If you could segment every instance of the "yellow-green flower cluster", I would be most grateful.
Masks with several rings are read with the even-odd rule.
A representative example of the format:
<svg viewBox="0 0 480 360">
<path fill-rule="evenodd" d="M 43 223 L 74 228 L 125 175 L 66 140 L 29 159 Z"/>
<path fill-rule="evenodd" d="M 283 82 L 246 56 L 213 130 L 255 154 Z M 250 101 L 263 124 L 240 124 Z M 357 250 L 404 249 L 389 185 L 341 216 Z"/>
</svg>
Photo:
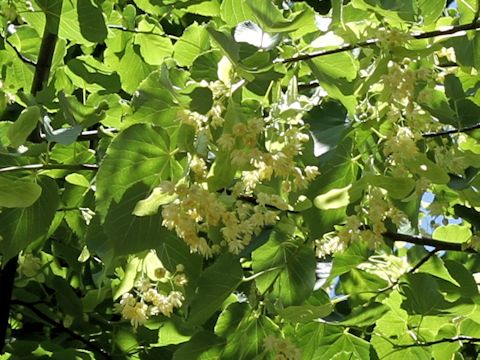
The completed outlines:
<svg viewBox="0 0 480 360">
<path fill-rule="evenodd" d="M 153 283 L 148 279 L 143 279 L 137 282 L 133 290 L 123 294 L 119 302 L 114 307 L 116 312 L 120 313 L 125 320 L 129 320 L 134 329 L 145 324 L 150 317 L 161 314 L 167 317 L 171 316 L 175 308 L 180 308 L 185 300 L 183 293 L 178 290 L 188 283 L 186 276 L 182 271 L 184 266 L 177 266 L 177 270 L 174 274 L 170 274 L 163 268 L 158 268 L 154 270 L 155 277 L 160 278 L 159 282 L 169 282 L 171 286 L 169 291 L 159 290 L 157 283 Z"/>
<path fill-rule="evenodd" d="M 409 34 L 397 28 L 393 28 L 389 29 L 381 29 L 377 30 L 377 38 L 381 47 L 389 50 L 397 47 L 404 46 L 405 44 L 411 37 Z"/>
<path fill-rule="evenodd" d="M 285 201 L 276 195 L 259 194 L 258 204 L 254 205 L 240 200 L 234 200 L 233 204 L 229 204 L 233 200 L 232 196 L 209 192 L 206 183 L 195 183 L 189 186 L 182 184 L 175 185 L 169 182 L 164 182 L 161 186 L 167 193 L 176 195 L 176 199 L 163 207 L 162 213 L 164 226 L 173 231 L 189 245 L 191 251 L 209 257 L 220 251 L 222 246 L 227 247 L 230 252 L 237 254 L 250 242 L 253 235 L 258 233 L 264 226 L 275 223 L 278 212 L 270 210 L 267 206 L 272 206 L 278 209 L 286 209 L 288 206 Z M 223 236 L 223 240 L 215 242 L 207 236 L 208 232 L 216 227 Z"/>
<path fill-rule="evenodd" d="M 188 172 L 182 180 L 176 183 L 167 181 L 160 184 L 161 192 L 173 197 L 170 202 L 162 205 L 163 225 L 169 229 L 176 232 L 177 236 L 184 240 L 193 252 L 208 258 L 224 249 L 237 255 L 249 244 L 253 236 L 259 233 L 264 226 L 274 224 L 278 218 L 279 211 L 286 211 L 290 208 L 286 197 L 281 195 L 306 188 L 319 173 L 317 166 L 304 166 L 298 161 L 305 144 L 309 139 L 300 116 L 312 105 L 307 100 L 296 101 L 292 104 L 285 104 L 271 111 L 270 115 L 264 118 L 259 117 L 232 119 L 226 124 L 222 117 L 225 108 L 224 103 L 229 95 L 229 87 L 223 81 L 207 84 L 214 96 L 214 105 L 206 116 L 185 109 L 179 113 L 182 122 L 191 126 L 195 129 L 197 137 L 207 141 L 208 155 L 205 150 L 189 154 L 189 163 Z M 208 185 L 216 157 L 219 153 L 227 154 L 231 161 L 230 166 L 236 171 L 231 187 L 218 192 L 212 192 Z M 281 186 L 277 194 L 258 190 L 256 186 L 267 184 L 273 180 Z M 290 114 L 279 120 L 275 116 L 282 116 L 282 112 Z"/>
<path fill-rule="evenodd" d="M 275 354 L 273 359 L 278 360 L 297 360 L 301 359 L 301 353 L 299 349 L 292 343 L 286 339 L 277 338 L 271 335 L 267 335 L 263 340 L 265 350 Z"/>
</svg>

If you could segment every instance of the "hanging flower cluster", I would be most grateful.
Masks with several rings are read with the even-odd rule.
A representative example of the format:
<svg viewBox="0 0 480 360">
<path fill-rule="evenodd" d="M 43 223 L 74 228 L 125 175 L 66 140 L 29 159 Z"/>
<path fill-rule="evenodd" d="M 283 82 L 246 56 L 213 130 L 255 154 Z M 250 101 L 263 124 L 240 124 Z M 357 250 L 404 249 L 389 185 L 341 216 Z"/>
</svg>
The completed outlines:
<svg viewBox="0 0 480 360">
<path fill-rule="evenodd" d="M 160 314 L 170 318 L 175 308 L 180 308 L 185 300 L 183 292 L 179 291 L 187 284 L 188 280 L 186 276 L 183 272 L 183 265 L 177 265 L 177 266 L 177 271 L 173 274 L 169 274 L 163 267 L 155 269 L 155 277 L 160 279 L 156 282 L 152 282 L 149 278 L 144 278 L 137 281 L 133 289 L 129 292 L 124 293 L 120 299 L 119 303 L 115 304 L 115 311 L 121 314 L 124 319 L 129 321 L 135 330 L 139 326 L 145 325 L 149 318 Z M 169 290 L 165 287 L 163 283 L 170 284 Z"/>
<path fill-rule="evenodd" d="M 301 117 L 312 106 L 307 99 L 300 99 L 271 110 L 270 114 L 264 118 L 254 117 L 227 123 L 223 118 L 230 89 L 224 82 L 219 81 L 207 84 L 214 95 L 213 107 L 205 116 L 188 110 L 182 110 L 179 115 L 182 123 L 194 128 L 197 143 L 208 139 L 208 150 L 189 154 L 189 172 L 186 177 L 176 183 L 165 181 L 158 186 L 161 192 L 172 197 L 170 202 L 162 206 L 163 225 L 173 231 L 188 244 L 192 252 L 199 253 L 205 257 L 210 257 L 224 249 L 238 255 L 250 242 L 253 236 L 259 234 L 264 227 L 275 223 L 281 211 L 287 211 L 289 207 L 287 196 L 290 191 L 304 190 L 319 173 L 317 166 L 304 166 L 298 161 L 305 144 L 309 139 Z M 216 156 L 226 156 L 235 175 L 230 187 L 217 191 L 212 191 L 207 184 L 214 171 L 215 163 Z M 270 184 L 273 180 L 281 185 L 279 191 L 284 196 L 257 189 L 258 185 Z"/>
<path fill-rule="evenodd" d="M 266 351 L 270 352 L 275 354 L 273 359 L 278 360 L 297 360 L 301 359 L 301 353 L 299 349 L 292 343 L 286 339 L 277 338 L 271 335 L 269 335 L 264 338 L 264 347 Z"/>
</svg>

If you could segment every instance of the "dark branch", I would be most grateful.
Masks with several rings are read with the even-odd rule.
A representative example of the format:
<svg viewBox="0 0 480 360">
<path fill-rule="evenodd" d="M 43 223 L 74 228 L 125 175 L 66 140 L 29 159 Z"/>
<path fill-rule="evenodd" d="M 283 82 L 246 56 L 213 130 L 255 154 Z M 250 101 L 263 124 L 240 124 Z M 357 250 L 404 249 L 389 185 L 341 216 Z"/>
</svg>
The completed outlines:
<svg viewBox="0 0 480 360">
<path fill-rule="evenodd" d="M 474 343 L 480 343 L 480 338 L 471 337 L 467 336 L 455 336 L 457 337 L 450 338 L 446 338 L 433 341 L 424 342 L 420 342 L 409 344 L 399 345 L 401 344 L 395 345 L 394 346 L 395 348 L 399 348 L 422 347 L 426 347 L 438 344 L 445 343 L 463 342 Z"/>
<path fill-rule="evenodd" d="M 106 351 L 82 336 L 76 333 L 70 329 L 65 327 L 59 322 L 51 318 L 33 305 L 33 304 L 19 300 L 12 300 L 12 304 L 24 306 L 34 313 L 37 316 L 57 329 L 69 335 L 73 339 L 77 340 L 84 344 L 85 346 L 93 351 L 102 355 L 106 359 L 112 360 L 113 359 Z"/>
<path fill-rule="evenodd" d="M 30 165 L 12 166 L 8 167 L 0 168 L 0 173 L 15 172 L 23 171 L 42 170 L 63 170 L 82 171 L 86 170 L 91 171 L 97 171 L 99 167 L 94 164 L 28 164 Z"/>
<path fill-rule="evenodd" d="M 435 248 L 435 251 L 439 251 L 443 250 L 450 251 L 460 251 L 465 252 L 476 253 L 475 249 L 469 248 L 465 248 L 463 243 L 453 243 L 445 241 L 432 239 L 432 238 L 425 237 L 418 235 L 409 235 L 396 233 L 387 231 L 382 235 L 394 241 L 400 241 L 414 244 L 424 246 L 431 246 Z"/>
<path fill-rule="evenodd" d="M 442 131 L 440 132 L 426 133 L 422 135 L 425 138 L 430 138 L 444 136 L 472 131 L 478 129 L 480 129 L 480 123 L 471 126 L 458 129 L 454 129 Z"/>
<path fill-rule="evenodd" d="M 317 57 L 330 55 L 342 52 L 350 51 L 354 49 L 373 46 L 379 43 L 379 39 L 370 39 L 354 44 L 346 44 L 337 48 L 328 50 L 323 50 L 307 54 L 302 54 L 295 56 L 291 58 L 282 59 L 278 59 L 274 62 L 279 63 L 288 63 L 312 59 Z M 462 31 L 473 30 L 480 28 L 480 23 L 474 22 L 467 24 L 453 26 L 449 29 L 445 30 L 437 30 L 416 34 L 411 34 L 412 38 L 417 39 L 424 39 L 453 34 L 457 33 Z"/>
<path fill-rule="evenodd" d="M 108 28 L 121 31 L 123 32 L 127 32 L 137 34 L 153 35 L 163 37 L 169 36 L 169 35 L 157 33 L 152 31 L 145 31 L 133 29 L 129 29 L 123 26 L 119 25 L 108 25 Z"/>
<path fill-rule="evenodd" d="M 0 354 L 4 354 L 4 349 L 6 342 L 7 333 L 8 329 L 8 322 L 10 314 L 11 297 L 13 292 L 14 282 L 17 266 L 17 256 L 15 256 L 6 263 L 3 268 L 0 272 L 0 310 Z"/>
<path fill-rule="evenodd" d="M 412 274 L 417 270 L 431 258 L 435 255 L 438 250 L 436 249 L 432 250 L 434 251 L 429 252 L 422 258 L 421 258 L 419 262 L 408 271 L 409 274 Z"/>
</svg>

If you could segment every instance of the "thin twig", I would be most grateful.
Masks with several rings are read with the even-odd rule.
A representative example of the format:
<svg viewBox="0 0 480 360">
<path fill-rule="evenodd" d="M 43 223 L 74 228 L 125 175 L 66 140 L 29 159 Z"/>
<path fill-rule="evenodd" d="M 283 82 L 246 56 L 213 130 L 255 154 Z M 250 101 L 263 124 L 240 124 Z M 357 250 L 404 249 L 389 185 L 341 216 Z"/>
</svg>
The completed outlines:
<svg viewBox="0 0 480 360">
<path fill-rule="evenodd" d="M 61 331 L 67 334 L 72 338 L 81 342 L 88 348 L 95 352 L 99 353 L 106 359 L 112 360 L 113 359 L 106 351 L 87 339 L 68 328 L 64 326 L 59 322 L 53 319 L 40 310 L 30 303 L 19 300 L 13 300 L 12 303 L 16 305 L 20 305 L 27 308 L 40 318 L 56 328 Z"/>
<path fill-rule="evenodd" d="M 92 171 L 97 171 L 99 167 L 94 164 L 30 164 L 28 165 L 12 166 L 8 167 L 0 168 L 0 173 L 17 172 L 21 171 L 44 170 L 64 170 L 81 171 L 85 170 Z"/>
<path fill-rule="evenodd" d="M 153 30 L 149 31 L 140 30 L 134 29 L 129 29 L 123 26 L 119 25 L 108 25 L 107 27 L 111 29 L 117 30 L 130 33 L 137 34 L 152 35 L 162 37 L 166 37 L 174 40 L 178 40 L 179 38 L 178 36 L 170 35 L 172 34 L 154 32 Z"/>
<path fill-rule="evenodd" d="M 460 341 L 462 342 L 475 343 L 480 343 L 480 338 L 465 336 L 460 335 L 452 338 L 445 338 L 433 341 L 424 342 L 420 342 L 409 344 L 394 344 L 395 349 L 396 348 L 400 348 L 421 347 L 426 347 L 438 344 L 445 343 L 452 343 Z"/>
<path fill-rule="evenodd" d="M 329 55 L 353 50 L 353 49 L 373 46 L 379 43 L 379 39 L 373 38 L 375 39 L 370 39 L 354 44 L 346 44 L 330 50 L 323 50 L 306 54 L 300 54 L 291 58 L 281 59 L 277 59 L 274 63 L 288 63 L 312 59 L 317 57 Z M 424 39 L 454 34 L 462 31 L 473 30 L 480 28 L 480 23 L 474 21 L 474 22 L 467 24 L 452 26 L 451 28 L 444 30 L 437 30 L 415 34 L 411 34 L 411 37 L 415 39 Z"/>
<path fill-rule="evenodd" d="M 480 129 L 480 123 L 474 125 L 457 129 L 454 129 L 437 132 L 427 133 L 423 134 L 422 137 L 427 138 L 431 138 L 436 137 L 445 136 L 453 134 L 463 133 L 471 131 L 478 129 Z"/>
<path fill-rule="evenodd" d="M 425 246 L 430 246 L 434 247 L 436 251 L 446 250 L 447 251 L 460 251 L 465 252 L 476 253 L 475 249 L 469 248 L 464 248 L 464 243 L 454 243 L 441 240 L 436 240 L 431 238 L 418 235 L 409 235 L 396 233 L 388 231 L 382 234 L 382 235 L 394 241 L 399 241 Z"/>
<path fill-rule="evenodd" d="M 420 260 L 417 264 L 410 269 L 409 269 L 407 273 L 412 274 L 417 270 L 424 264 L 434 256 L 438 250 L 436 249 L 432 250 L 434 251 L 429 252 L 422 258 Z"/>
<path fill-rule="evenodd" d="M 118 133 L 119 130 L 115 128 L 108 128 L 101 130 L 89 130 L 81 132 L 77 137 L 76 141 L 89 141 L 94 140 L 103 136 L 107 133 Z M 47 141 L 47 137 L 45 134 L 41 134 L 41 137 L 42 141 Z"/>
</svg>

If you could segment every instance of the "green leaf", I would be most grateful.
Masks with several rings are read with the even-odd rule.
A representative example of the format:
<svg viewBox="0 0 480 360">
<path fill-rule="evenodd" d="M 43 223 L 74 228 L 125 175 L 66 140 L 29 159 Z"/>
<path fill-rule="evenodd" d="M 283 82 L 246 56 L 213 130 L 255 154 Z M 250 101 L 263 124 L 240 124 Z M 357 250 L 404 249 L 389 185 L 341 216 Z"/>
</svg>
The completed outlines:
<svg viewBox="0 0 480 360">
<path fill-rule="evenodd" d="M 71 184 L 79 186 L 86 188 L 90 188 L 90 183 L 88 179 L 84 176 L 81 174 L 77 173 L 73 173 L 68 175 L 65 177 L 65 180 Z"/>
<path fill-rule="evenodd" d="M 358 62 L 354 60 L 352 56 L 348 53 L 343 52 L 338 54 L 315 58 L 309 61 L 309 65 L 311 61 L 312 70 L 318 71 L 332 79 L 344 78 L 349 81 L 353 80 L 357 77 L 358 69 Z"/>
<path fill-rule="evenodd" d="M 238 325 L 226 334 L 227 338 L 227 342 L 221 354 L 221 359 L 230 360 L 246 360 L 258 358 L 260 354 L 264 352 L 264 346 L 263 341 L 266 336 L 278 333 L 278 329 L 276 324 L 272 320 L 265 316 L 259 316 L 250 308 L 245 313 L 244 317 L 239 321 Z M 233 303 L 222 313 L 222 317 L 232 307 L 239 306 L 250 307 L 246 304 L 238 304 Z"/>
<path fill-rule="evenodd" d="M 323 349 L 322 355 L 321 359 L 345 359 L 345 360 L 349 359 L 370 360 L 370 344 L 365 340 L 353 335 L 349 333 L 344 333 L 336 338 L 333 342 Z M 342 356 L 338 356 L 339 352 L 344 354 Z M 332 340 L 336 337 L 332 336 L 330 340 Z"/>
<path fill-rule="evenodd" d="M 129 259 L 125 268 L 123 275 L 120 280 L 121 280 L 119 285 L 113 292 L 112 296 L 114 301 L 125 293 L 129 292 L 133 287 L 139 271 L 139 267 L 141 264 L 141 259 L 134 257 Z"/>
<path fill-rule="evenodd" d="M 85 89 L 91 92 L 104 91 L 110 93 L 116 93 L 120 91 L 121 87 L 120 77 L 117 72 L 113 72 L 111 68 L 105 64 L 88 55 L 83 56 L 79 56 L 67 62 L 65 72 L 71 80 L 75 86 L 81 89 Z"/>
<path fill-rule="evenodd" d="M 190 66 L 196 57 L 209 49 L 210 46 L 208 34 L 204 27 L 195 23 L 186 28 L 182 36 L 174 45 L 174 58 L 180 66 Z"/>
<path fill-rule="evenodd" d="M 459 23 L 460 23 L 464 24 L 469 23 L 474 19 L 477 7 L 478 4 L 476 0 L 458 0 L 457 2 L 458 10 L 460 15 L 459 19 Z"/>
<path fill-rule="evenodd" d="M 472 236 L 472 234 L 470 230 L 467 226 L 454 224 L 449 224 L 449 225 L 437 227 L 434 231 L 432 235 L 433 239 L 440 240 L 453 243 L 463 243 L 468 241 Z"/>
<path fill-rule="evenodd" d="M 316 161 L 320 162 L 318 166 L 322 170 L 322 174 L 313 181 L 308 190 L 307 195 L 308 199 L 313 199 L 320 194 L 326 194 L 330 189 L 347 187 L 354 182 L 356 175 L 357 169 L 354 163 L 348 159 L 352 142 L 348 139 L 339 143 L 337 147 L 330 152 L 326 153 Z M 325 210 L 321 210 L 315 207 L 312 207 L 304 211 L 304 218 L 310 229 L 312 238 L 320 238 L 327 232 L 333 231 L 333 227 L 344 220 L 346 213 L 346 208 Z"/>
<path fill-rule="evenodd" d="M 132 106 L 134 113 L 126 120 L 130 123 L 136 124 L 140 122 L 145 123 L 150 123 L 159 125 L 165 128 L 173 126 L 178 126 L 179 121 L 177 114 L 180 109 L 180 105 L 188 102 L 188 97 L 177 94 L 169 78 L 168 69 L 163 66 L 161 69 L 153 72 L 141 83 L 134 95 L 132 101 Z"/>
<path fill-rule="evenodd" d="M 118 202 L 128 188 L 137 183 L 141 182 L 149 186 L 157 184 L 160 180 L 169 179 L 176 181 L 183 175 L 182 165 L 175 159 L 174 151 L 171 147 L 171 141 L 166 131 L 161 128 L 146 124 L 137 124 L 126 129 L 117 136 L 112 142 L 101 165 L 97 175 L 96 189 L 97 209 L 104 215 L 112 199 Z"/>
<path fill-rule="evenodd" d="M 374 298 L 379 290 L 388 286 L 388 282 L 385 280 L 374 274 L 355 268 L 344 274 L 340 278 L 342 293 L 350 295 L 349 300 L 352 306 L 357 306 Z"/>
<path fill-rule="evenodd" d="M 349 190 L 352 187 L 349 184 L 348 186 L 341 188 L 330 189 L 329 191 L 324 194 L 317 195 L 313 201 L 314 206 L 319 209 L 324 210 L 337 209 L 345 207 L 350 203 Z"/>
<path fill-rule="evenodd" d="M 367 186 L 371 185 L 380 187 L 388 191 L 388 195 L 395 199 L 403 199 L 407 197 L 411 194 L 415 187 L 415 182 L 413 179 L 405 177 L 397 177 L 378 175 L 372 175 L 368 174 L 363 176 L 361 181 Z"/>
<path fill-rule="evenodd" d="M 42 193 L 42 187 L 35 183 L 21 180 L 12 180 L 2 176 L 0 179 L 0 207 L 15 208 L 22 208 L 29 207 L 35 203 Z"/>
<path fill-rule="evenodd" d="M 163 205 L 167 204 L 174 200 L 178 195 L 172 195 L 166 194 L 162 191 L 160 187 L 155 187 L 148 197 L 139 201 L 136 205 L 134 211 L 133 209 L 133 214 L 137 216 L 145 216 L 154 215 L 158 213 L 158 208 Z"/>
<path fill-rule="evenodd" d="M 279 315 L 284 318 L 284 319 L 293 323 L 306 323 L 323 318 L 331 314 L 333 310 L 333 307 L 327 294 L 322 290 L 316 290 L 306 301 L 306 303 L 298 306 L 289 306 L 279 311 Z"/>
<path fill-rule="evenodd" d="M 54 276 L 52 280 L 52 285 L 55 290 L 55 295 L 61 310 L 67 314 L 73 317 L 81 317 L 83 314 L 83 304 L 67 281 L 63 278 L 58 276 Z"/>
<path fill-rule="evenodd" d="M 440 91 L 429 89 L 429 95 L 426 99 L 422 101 L 418 101 L 419 105 L 420 105 L 432 115 L 439 119 L 443 123 L 450 124 L 454 126 L 458 126 L 458 118 L 455 113 L 451 108 L 444 93 Z"/>
<path fill-rule="evenodd" d="M 148 191 L 148 187 L 141 183 L 137 183 L 126 191 L 121 199 L 118 203 L 114 201 L 111 205 L 105 219 L 104 228 L 107 234 L 115 255 L 133 254 L 142 251 L 156 248 L 161 242 L 164 236 L 169 236 L 170 232 L 162 226 L 160 215 L 139 217 L 132 214 L 137 202 L 142 199 Z"/>
<path fill-rule="evenodd" d="M 46 115 L 43 120 L 43 127 L 45 131 L 46 139 L 51 142 L 55 142 L 64 145 L 70 145 L 74 143 L 82 131 L 82 126 L 77 125 L 70 127 L 64 127 L 57 129 L 53 129 L 50 118 Z"/>
<path fill-rule="evenodd" d="M 405 297 L 402 307 L 404 309 L 410 314 L 424 314 L 422 315 L 433 314 L 438 309 L 442 307 L 444 300 L 442 295 L 439 291 L 438 285 L 433 276 L 421 273 L 414 274 L 408 274 L 404 276 L 406 281 L 401 284 L 401 291 Z"/>
<path fill-rule="evenodd" d="M 445 6 L 445 3 L 441 1 L 417 0 L 415 1 L 423 21 L 425 25 L 434 23 L 437 19 L 441 16 Z"/>
<path fill-rule="evenodd" d="M 295 333 L 296 341 L 302 351 L 303 358 L 323 360 L 334 359 L 370 359 L 370 347 L 369 343 L 362 339 L 348 333 L 342 331 L 342 328 L 319 323 L 311 323 L 298 325 Z"/>
<path fill-rule="evenodd" d="M 221 349 L 224 344 L 224 340 L 220 338 L 213 334 L 206 331 L 200 331 L 192 337 L 190 341 L 182 345 L 174 352 L 172 360 L 197 359 L 209 360 L 218 359 L 220 354 Z"/>
<path fill-rule="evenodd" d="M 59 203 L 58 190 L 56 183 L 53 179 L 46 177 L 39 177 L 38 183 L 42 188 L 42 193 L 35 203 L 29 207 L 14 209 L 4 209 L 0 214 L 0 236 L 2 239 L 0 242 L 0 251 L 5 262 L 16 255 L 30 244 L 45 239 L 47 235 L 48 229 L 53 219 Z"/>
<path fill-rule="evenodd" d="M 340 53 L 338 58 L 339 62 L 335 61 L 337 54 L 333 55 L 333 60 L 329 54 L 329 56 L 313 59 L 306 62 L 310 68 L 313 74 L 320 84 L 328 94 L 332 98 L 340 101 L 345 108 L 347 109 L 349 114 L 355 113 L 355 108 L 357 100 L 352 87 L 350 83 L 345 82 L 356 77 L 358 65 L 351 56 L 344 53 Z M 338 65 L 342 63 L 342 67 Z"/>
<path fill-rule="evenodd" d="M 162 321 L 158 333 L 158 345 L 161 346 L 174 345 L 184 343 L 188 341 L 192 338 L 193 332 L 192 328 L 188 328 L 178 319 L 172 316 L 172 319 L 168 321 Z"/>
<path fill-rule="evenodd" d="M 59 37 L 73 42 L 78 44 L 87 45 L 91 45 L 92 41 L 87 38 L 100 40 L 98 41 L 103 41 L 107 35 L 107 31 L 102 13 L 91 2 L 91 0 L 70 0 L 68 1 L 60 1 L 61 12 L 58 33 Z M 98 34 L 94 33 L 98 30 Z"/>
<path fill-rule="evenodd" d="M 209 88 L 205 87 L 198 87 L 188 94 L 191 96 L 190 110 L 206 115 L 212 107 L 213 103 L 213 96 L 212 92 Z"/>
<path fill-rule="evenodd" d="M 214 191 L 229 187 L 235 177 L 236 169 L 233 165 L 231 159 L 231 153 L 226 151 L 218 152 L 214 162 L 209 172 L 207 179 L 208 187 L 210 191 Z"/>
<path fill-rule="evenodd" d="M 427 178 L 435 184 L 446 184 L 451 180 L 445 168 L 442 167 L 428 159 L 425 154 L 418 154 L 409 161 L 407 165 L 411 171 L 421 175 Z"/>
<path fill-rule="evenodd" d="M 165 58 L 170 57 L 173 53 L 173 46 L 171 41 L 164 33 L 161 25 L 149 17 L 145 17 L 140 20 L 137 27 L 139 32 L 146 32 L 144 33 L 139 33 L 135 34 L 134 44 L 139 45 L 141 55 L 146 62 L 151 65 L 162 65 Z"/>
<path fill-rule="evenodd" d="M 357 308 L 350 314 L 345 318 L 339 322 L 342 326 L 363 327 L 369 326 L 375 324 L 377 320 L 383 316 L 386 312 L 390 310 L 389 306 L 375 302 L 371 302 L 366 307 L 362 306 Z"/>
<path fill-rule="evenodd" d="M 256 250 L 252 254 L 252 266 L 255 274 L 259 274 L 255 281 L 257 288 L 262 294 L 270 290 L 272 295 L 279 300 L 286 306 L 293 305 L 299 305 L 309 297 L 312 293 L 315 281 L 315 270 L 316 266 L 315 255 L 313 249 L 305 245 L 298 245 L 287 242 L 282 242 L 282 235 L 277 233 L 273 233 L 268 242 Z"/>
<path fill-rule="evenodd" d="M 77 2 L 76 11 L 77 9 L 79 28 L 80 26 L 80 32 L 85 39 L 93 43 L 102 43 L 107 36 L 107 29 L 103 15 L 102 10 L 91 0 L 81 0 Z"/>
<path fill-rule="evenodd" d="M 7 135 L 10 141 L 10 146 L 14 147 L 18 147 L 26 142 L 28 137 L 36 127 L 41 118 L 40 113 L 40 108 L 37 106 L 30 106 L 21 112 L 21 113 L 17 120 L 10 126 L 8 130 Z"/>
<path fill-rule="evenodd" d="M 73 126 L 80 124 L 84 128 L 92 126 L 104 119 L 108 105 L 105 101 L 101 101 L 94 106 L 85 105 L 78 101 L 77 97 L 66 95 L 61 91 L 58 96 L 59 96 L 60 107 L 67 123 Z"/>
<path fill-rule="evenodd" d="M 128 93 L 133 94 L 142 81 L 149 76 L 153 69 L 152 67 L 145 62 L 141 55 L 139 45 L 127 46 L 124 54 L 118 63 L 117 72 L 120 77 L 122 89 Z"/>
<path fill-rule="evenodd" d="M 223 302 L 238 286 L 242 278 L 243 273 L 240 265 L 237 259 L 232 254 L 224 254 L 212 265 L 202 272 L 198 281 L 198 285 L 196 293 L 191 303 L 188 322 L 193 325 L 201 325 L 215 313 Z"/>
<path fill-rule="evenodd" d="M 221 2 L 220 10 L 220 14 L 223 21 L 230 27 L 234 27 L 243 21 L 252 20 L 254 19 L 254 15 L 250 7 L 245 1 L 229 0 L 225 0 Z"/>
<path fill-rule="evenodd" d="M 451 276 L 446 267 L 443 260 L 436 256 L 433 256 L 417 270 L 421 272 L 433 275 L 437 277 L 452 283 L 456 286 L 460 286 L 460 284 Z"/>
<path fill-rule="evenodd" d="M 252 11 L 256 19 L 260 24 L 263 30 L 273 32 L 288 32 L 297 30 L 300 26 L 304 24 L 305 19 L 312 17 L 312 14 L 307 11 L 301 11 L 292 19 L 285 19 L 282 13 L 278 7 L 276 7 L 272 1 L 263 1 L 247 0 L 246 2 Z M 253 20 L 251 17 L 246 20 Z"/>
<path fill-rule="evenodd" d="M 312 322 L 305 324 L 298 324 L 292 337 L 295 341 L 296 345 L 302 350 L 302 359 L 327 359 L 321 357 L 322 352 L 325 351 L 325 342 L 332 338 L 334 336 L 339 336 L 343 330 L 339 327 L 316 322 Z"/>
<path fill-rule="evenodd" d="M 197 278 L 202 274 L 202 264 L 203 260 L 201 256 L 190 252 L 190 248 L 182 239 L 178 238 L 174 232 L 163 229 L 155 247 L 156 253 L 165 268 L 173 273 L 176 271 L 176 266 L 180 264 L 184 266 L 184 272 L 188 278 L 187 293 L 187 301 L 195 295 L 193 293 Z M 188 293 L 192 290 L 192 294 Z"/>
<path fill-rule="evenodd" d="M 193 80 L 199 81 L 203 80 L 210 81 L 214 81 L 218 80 L 217 70 L 218 68 L 218 64 L 222 58 L 222 54 L 221 51 L 215 49 L 206 52 L 198 56 L 194 61 L 191 68 L 191 75 Z"/>
<path fill-rule="evenodd" d="M 339 142 L 343 133 L 347 127 L 346 120 L 347 113 L 345 108 L 339 103 L 332 101 L 327 101 L 318 106 L 316 106 L 307 113 L 305 120 L 310 126 L 311 135 L 314 142 L 314 152 L 316 156 L 319 156 L 334 148 Z"/>
</svg>

